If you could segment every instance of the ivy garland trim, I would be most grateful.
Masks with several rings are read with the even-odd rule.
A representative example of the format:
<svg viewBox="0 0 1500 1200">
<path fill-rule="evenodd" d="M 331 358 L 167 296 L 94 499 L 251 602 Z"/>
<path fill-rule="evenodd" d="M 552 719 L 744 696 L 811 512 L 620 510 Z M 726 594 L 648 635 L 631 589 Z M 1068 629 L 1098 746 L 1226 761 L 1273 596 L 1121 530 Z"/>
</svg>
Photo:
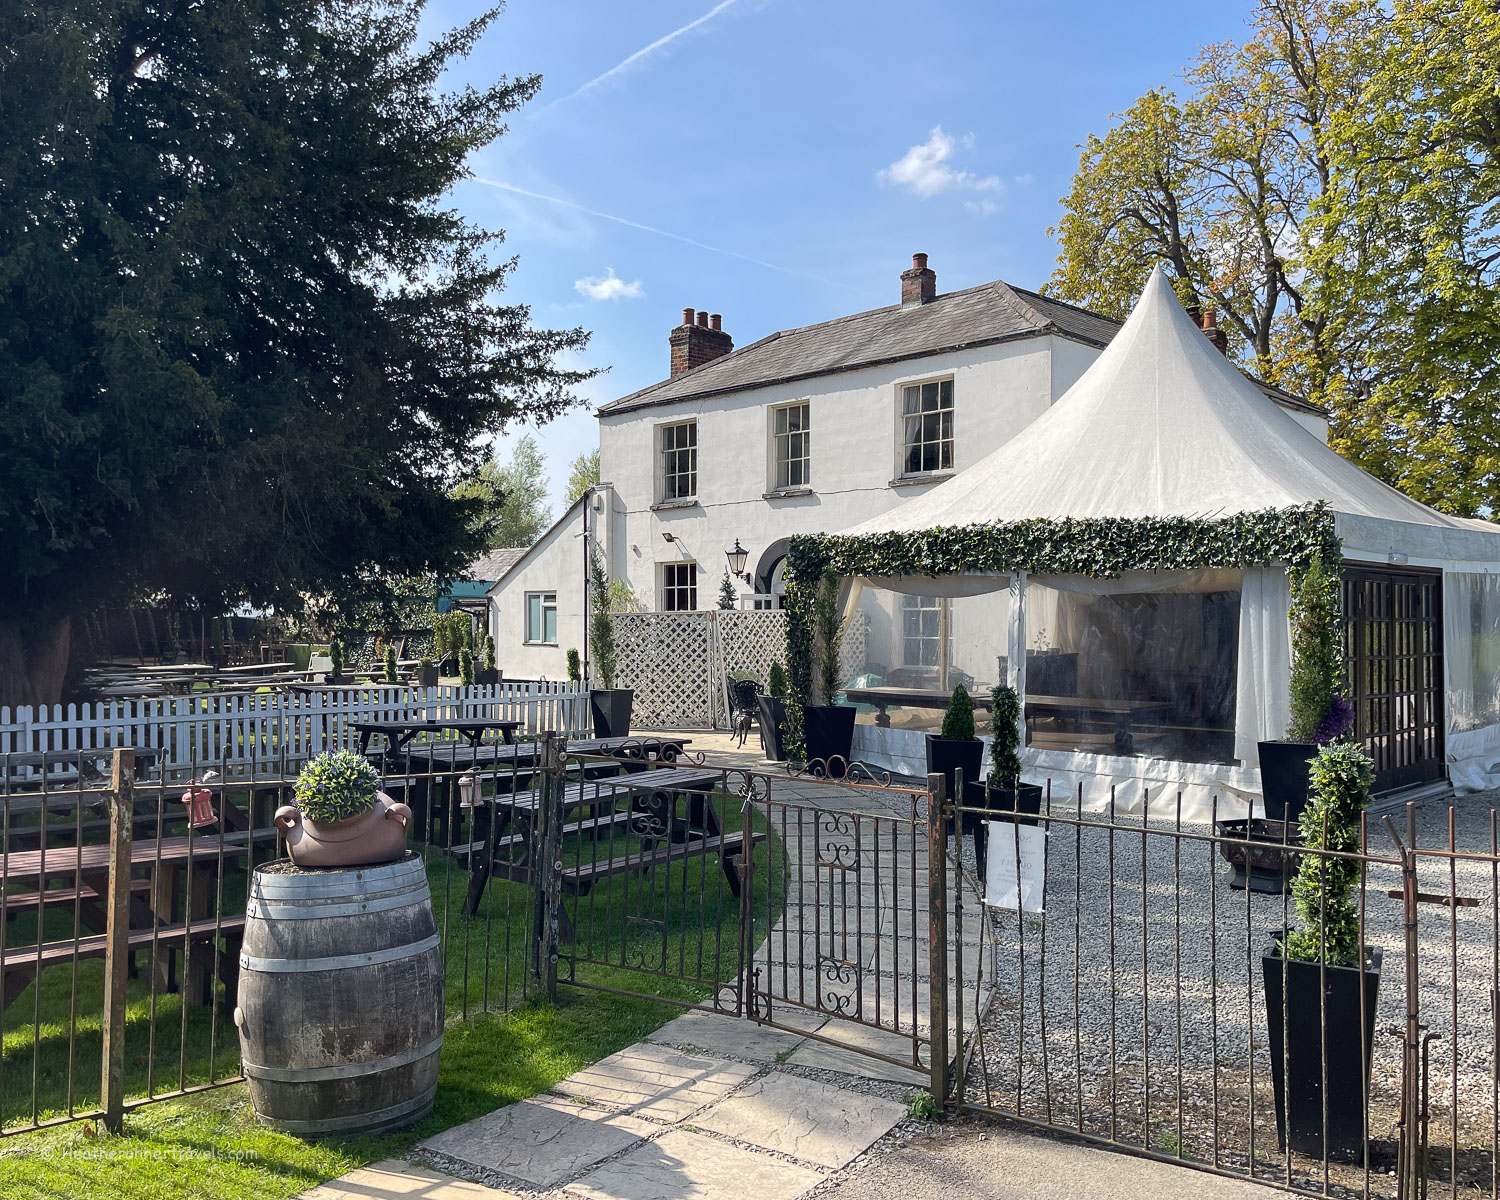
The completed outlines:
<svg viewBox="0 0 1500 1200">
<path fill-rule="evenodd" d="M 802 710 L 811 695 L 813 640 L 810 621 L 812 602 L 822 572 L 830 567 L 842 578 L 1027 571 L 1033 573 L 1113 578 L 1125 571 L 1263 567 L 1283 563 L 1294 577 L 1317 561 L 1336 574 L 1342 559 L 1342 543 L 1327 505 L 1320 503 L 1245 513 L 1218 520 L 1171 517 L 1060 519 L 1034 519 L 1008 523 L 942 527 L 917 532 L 862 535 L 800 535 L 790 538 L 785 570 L 789 680 L 787 727 L 789 757 L 804 755 Z"/>
</svg>

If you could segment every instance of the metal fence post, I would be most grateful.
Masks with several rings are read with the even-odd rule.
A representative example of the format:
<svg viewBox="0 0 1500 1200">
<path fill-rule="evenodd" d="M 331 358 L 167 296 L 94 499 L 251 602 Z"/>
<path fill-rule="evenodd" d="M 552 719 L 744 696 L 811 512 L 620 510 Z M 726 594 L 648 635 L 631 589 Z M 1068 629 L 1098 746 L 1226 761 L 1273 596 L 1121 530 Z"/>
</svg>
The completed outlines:
<svg viewBox="0 0 1500 1200">
<path fill-rule="evenodd" d="M 949 1094 L 948 1024 L 947 889 L 947 836 L 945 806 L 945 778 L 940 772 L 927 776 L 928 804 L 928 835 L 930 1043 L 931 1095 L 940 1106 L 946 1104 Z"/>
<path fill-rule="evenodd" d="M 537 851 L 533 860 L 536 864 L 533 880 L 536 942 L 532 968 L 549 999 L 556 999 L 559 952 L 559 912 L 562 890 L 561 830 L 563 825 L 564 775 L 563 750 L 566 740 L 551 730 L 541 734 L 541 751 Z"/>
<path fill-rule="evenodd" d="M 129 950 L 129 905 L 132 856 L 134 757 L 132 748 L 114 750 L 111 789 L 108 795 L 110 810 L 108 886 L 104 991 L 102 1026 L 101 1103 L 106 1128 L 112 1133 L 120 1133 L 123 1119 L 126 1012 L 126 987 Z"/>
</svg>

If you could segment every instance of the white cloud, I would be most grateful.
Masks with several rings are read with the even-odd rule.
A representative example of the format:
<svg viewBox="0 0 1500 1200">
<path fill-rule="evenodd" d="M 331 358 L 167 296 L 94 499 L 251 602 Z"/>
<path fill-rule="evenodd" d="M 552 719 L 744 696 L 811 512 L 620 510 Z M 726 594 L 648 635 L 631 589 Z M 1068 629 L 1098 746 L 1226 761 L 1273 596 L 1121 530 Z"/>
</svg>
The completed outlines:
<svg viewBox="0 0 1500 1200">
<path fill-rule="evenodd" d="M 591 300 L 602 301 L 640 298 L 644 293 L 641 281 L 624 281 L 617 276 L 611 267 L 606 275 L 581 278 L 575 281 L 574 287 L 578 293 Z"/>
<path fill-rule="evenodd" d="M 924 199 L 949 191 L 968 191 L 999 194 L 1003 189 L 1002 181 L 995 175 L 981 176 L 955 168 L 951 163 L 958 149 L 971 149 L 973 143 L 972 134 L 957 139 L 938 126 L 934 128 L 926 141 L 910 147 L 903 156 L 877 174 L 882 183 L 903 188 Z M 995 201 L 981 200 L 969 204 L 974 211 L 987 215 L 995 210 Z"/>
</svg>

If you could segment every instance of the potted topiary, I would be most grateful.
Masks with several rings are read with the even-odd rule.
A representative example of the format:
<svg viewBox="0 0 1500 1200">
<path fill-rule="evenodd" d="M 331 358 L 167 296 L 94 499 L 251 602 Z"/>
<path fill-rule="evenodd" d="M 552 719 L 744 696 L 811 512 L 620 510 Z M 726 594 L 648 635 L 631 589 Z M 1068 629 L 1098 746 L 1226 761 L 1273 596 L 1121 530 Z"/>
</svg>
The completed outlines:
<svg viewBox="0 0 1500 1200">
<path fill-rule="evenodd" d="M 499 681 L 499 672 L 497 667 L 494 640 L 490 634 L 486 633 L 481 635 L 482 645 L 482 666 L 475 671 L 475 683 L 482 685 L 496 685 Z"/>
<path fill-rule="evenodd" d="M 474 684 L 475 678 L 474 656 L 472 652 L 466 645 L 459 650 L 459 681 L 461 686 L 469 686 Z"/>
<path fill-rule="evenodd" d="M 829 777 L 843 777 L 852 751 L 853 730 L 856 712 L 854 707 L 837 703 L 842 671 L 840 660 L 842 628 L 838 604 L 838 577 L 830 567 L 821 577 L 813 600 L 812 619 L 814 638 L 814 679 L 822 704 L 807 704 L 803 709 L 805 752 L 808 763 L 816 763 Z"/>
<path fill-rule="evenodd" d="M 438 667 L 429 657 L 422 657 L 419 662 L 416 674 L 417 685 L 424 688 L 435 687 L 438 683 Z"/>
<path fill-rule="evenodd" d="M 757 696 L 758 719 L 764 753 L 767 759 L 778 762 L 786 760 L 787 754 L 784 741 L 786 722 L 786 710 L 785 703 L 788 685 L 785 671 L 779 662 L 773 662 L 769 668 L 768 693 Z"/>
<path fill-rule="evenodd" d="M 384 682 L 393 684 L 398 682 L 397 657 L 395 643 L 386 643 L 383 653 L 383 660 Z"/>
<path fill-rule="evenodd" d="M 1032 815 L 1019 818 L 1023 824 L 1035 824 L 1035 817 L 1041 810 L 1042 790 L 1040 786 L 1021 782 L 1022 765 L 1019 756 L 1021 733 L 1021 707 L 1018 693 L 1007 685 L 999 685 L 991 691 L 992 706 L 991 721 L 992 742 L 990 771 L 985 784 L 985 807 L 991 811 Z"/>
<path fill-rule="evenodd" d="M 976 734 L 973 700 L 966 688 L 961 683 L 953 689 L 939 734 L 926 736 L 926 759 L 928 773 L 941 773 L 945 780 L 945 795 L 953 803 L 965 802 L 959 793 L 958 778 L 960 770 L 965 785 L 979 784 L 983 744 Z"/>
<path fill-rule="evenodd" d="M 590 703 L 595 737 L 628 737 L 633 705 L 633 689 L 615 688 L 617 664 L 610 588 L 599 553 L 596 549 L 590 556 L 590 598 L 592 613 L 590 620 L 592 663 L 597 681 L 603 686 L 590 689 Z"/>
<path fill-rule="evenodd" d="M 1285 739 L 1257 743 L 1266 819 L 1296 824 L 1308 800 L 1309 764 L 1319 746 L 1345 737 L 1352 725 L 1353 709 L 1339 693 L 1343 672 L 1338 599 L 1339 580 L 1317 562 L 1300 573 L 1294 583 L 1292 607 L 1292 668 L 1290 682 L 1291 719 Z"/>
<path fill-rule="evenodd" d="M 577 648 L 569 648 L 566 652 L 566 664 L 567 676 L 570 684 L 576 687 L 581 683 L 582 675 L 581 659 Z"/>
<path fill-rule="evenodd" d="M 345 651 L 342 642 L 335 637 L 330 644 L 329 656 L 330 660 L 330 670 L 327 677 L 327 682 L 331 684 L 339 684 L 347 681 L 344 675 Z"/>
<path fill-rule="evenodd" d="M 302 768 L 294 788 L 294 804 L 278 808 L 273 822 L 283 832 L 292 861 L 299 867 L 339 867 L 391 862 L 405 855 L 410 809 L 379 790 L 379 779 L 373 767 L 360 755 L 349 750 L 318 755 Z"/>
<path fill-rule="evenodd" d="M 1369 1067 L 1383 953 L 1378 948 L 1360 944 L 1360 916 L 1351 892 L 1361 876 L 1361 862 L 1356 858 L 1326 857 L 1317 850 L 1354 854 L 1361 852 L 1361 819 L 1373 780 L 1373 764 L 1360 746 L 1344 743 L 1320 746 L 1311 765 L 1312 796 L 1299 821 L 1303 853 L 1292 887 L 1299 928 L 1287 932 L 1263 957 L 1263 979 L 1278 1131 L 1284 1148 L 1315 1157 L 1357 1161 L 1363 1157 Z"/>
</svg>

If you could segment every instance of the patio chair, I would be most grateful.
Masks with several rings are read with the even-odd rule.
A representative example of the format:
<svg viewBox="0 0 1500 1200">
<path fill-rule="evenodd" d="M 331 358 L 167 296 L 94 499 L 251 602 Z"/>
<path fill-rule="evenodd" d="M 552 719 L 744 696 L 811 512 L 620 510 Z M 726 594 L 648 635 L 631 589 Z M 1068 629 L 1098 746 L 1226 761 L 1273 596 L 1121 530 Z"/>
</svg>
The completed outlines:
<svg viewBox="0 0 1500 1200">
<path fill-rule="evenodd" d="M 753 671 L 736 671 L 726 674 L 726 693 L 730 714 L 730 727 L 737 739 L 737 746 L 744 747 L 752 725 L 758 718 L 757 698 L 765 693 L 765 686 Z"/>
</svg>

